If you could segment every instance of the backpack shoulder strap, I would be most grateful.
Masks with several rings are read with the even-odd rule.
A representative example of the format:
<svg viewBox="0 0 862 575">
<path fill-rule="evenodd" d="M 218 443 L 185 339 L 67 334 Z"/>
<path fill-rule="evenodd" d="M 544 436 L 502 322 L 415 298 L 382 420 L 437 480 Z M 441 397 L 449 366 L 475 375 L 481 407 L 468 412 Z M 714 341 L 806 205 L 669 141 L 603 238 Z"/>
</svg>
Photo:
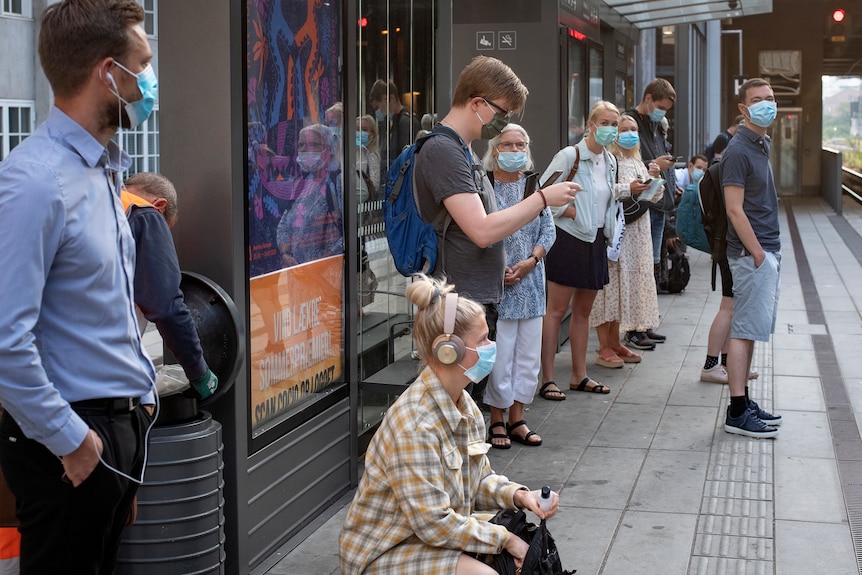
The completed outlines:
<svg viewBox="0 0 862 575">
<path fill-rule="evenodd" d="M 578 170 L 579 166 L 580 157 L 580 153 L 579 149 L 576 144 L 574 147 L 575 151 L 575 159 L 573 163 L 572 167 L 565 181 L 572 181 Z"/>
</svg>

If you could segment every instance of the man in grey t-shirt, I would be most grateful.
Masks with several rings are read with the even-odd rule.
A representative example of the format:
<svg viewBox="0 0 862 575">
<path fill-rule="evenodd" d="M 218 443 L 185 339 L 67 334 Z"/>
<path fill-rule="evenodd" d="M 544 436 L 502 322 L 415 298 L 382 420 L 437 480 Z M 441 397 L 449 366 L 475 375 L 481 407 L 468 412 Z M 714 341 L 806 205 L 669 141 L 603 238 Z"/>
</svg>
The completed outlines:
<svg viewBox="0 0 862 575">
<path fill-rule="evenodd" d="M 446 276 L 459 292 L 485 305 L 489 331 L 493 340 L 496 318 L 496 306 L 502 297 L 505 260 L 502 240 L 533 220 L 547 206 L 562 206 L 573 200 L 579 186 L 571 182 L 563 182 L 541 190 L 508 209 L 497 211 L 493 189 L 469 146 L 476 139 L 490 139 L 500 133 L 512 116 L 524 109 L 528 91 L 509 66 L 494 58 L 478 55 L 461 73 L 455 88 L 451 108 L 438 127 L 458 137 L 436 136 L 424 143 L 417 156 L 414 174 L 420 212 L 427 221 L 432 221 L 441 208 L 447 210 L 453 219 L 447 230 L 444 244 L 441 225 L 438 229 L 438 262 L 433 275 Z M 467 358 L 464 369 L 476 362 Z M 468 164 L 466 147 L 471 158 Z M 481 385 L 474 397 L 481 393 Z"/>
<path fill-rule="evenodd" d="M 733 314 L 727 367 L 730 398 L 725 424 L 726 432 L 754 437 L 776 437 L 782 418 L 761 409 L 749 396 L 747 382 L 755 340 L 767 342 L 774 331 L 780 282 L 780 247 L 777 194 L 769 160 L 770 140 L 766 133 L 777 113 L 773 90 L 764 79 L 756 78 L 747 81 L 740 87 L 738 108 L 746 119 L 726 148 L 721 161 L 721 180 L 725 198 L 728 221 L 727 256 L 733 280 Z"/>
</svg>

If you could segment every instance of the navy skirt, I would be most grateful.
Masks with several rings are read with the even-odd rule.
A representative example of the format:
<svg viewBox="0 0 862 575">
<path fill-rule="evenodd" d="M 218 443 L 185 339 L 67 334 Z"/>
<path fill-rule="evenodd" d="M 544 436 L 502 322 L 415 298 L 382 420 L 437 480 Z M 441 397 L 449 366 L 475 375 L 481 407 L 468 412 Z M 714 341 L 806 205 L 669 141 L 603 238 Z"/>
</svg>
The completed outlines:
<svg viewBox="0 0 862 575">
<path fill-rule="evenodd" d="M 546 256 L 546 261 L 545 265 L 547 280 L 563 286 L 594 290 L 599 290 L 609 283 L 608 263 L 605 237 L 602 229 L 598 229 L 595 240 L 591 243 L 581 241 L 557 226 L 556 231 L 556 240 Z"/>
</svg>

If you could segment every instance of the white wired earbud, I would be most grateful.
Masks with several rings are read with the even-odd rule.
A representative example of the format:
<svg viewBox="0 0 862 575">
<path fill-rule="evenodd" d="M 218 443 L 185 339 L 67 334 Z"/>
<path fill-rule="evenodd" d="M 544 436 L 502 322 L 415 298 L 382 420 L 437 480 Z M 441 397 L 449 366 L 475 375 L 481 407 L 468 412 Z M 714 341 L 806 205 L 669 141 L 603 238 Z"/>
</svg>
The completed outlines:
<svg viewBox="0 0 862 575">
<path fill-rule="evenodd" d="M 100 461 L 106 468 L 123 477 L 139 485 L 143 484 L 148 458 L 148 452 L 149 434 L 156 422 L 160 411 L 159 394 L 155 393 L 155 408 L 151 422 L 145 431 L 143 464 L 140 477 L 137 479 L 117 469 L 110 465 L 103 459 L 101 454 L 98 455 Z M 94 436 L 93 441 L 97 453 L 99 453 Z"/>
</svg>

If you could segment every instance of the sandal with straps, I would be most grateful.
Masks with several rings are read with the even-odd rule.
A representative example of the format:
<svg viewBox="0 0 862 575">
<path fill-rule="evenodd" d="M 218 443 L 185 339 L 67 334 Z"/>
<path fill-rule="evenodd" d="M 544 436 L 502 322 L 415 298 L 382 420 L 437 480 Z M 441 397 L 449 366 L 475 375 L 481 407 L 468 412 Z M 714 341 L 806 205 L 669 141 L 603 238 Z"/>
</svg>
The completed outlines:
<svg viewBox="0 0 862 575">
<path fill-rule="evenodd" d="M 522 426 L 526 427 L 526 423 L 523 419 L 513 424 L 507 424 L 506 427 L 508 433 L 511 441 L 514 441 L 529 446 L 539 446 L 542 444 L 542 440 L 534 441 L 530 441 L 530 438 L 539 435 L 533 431 L 528 431 L 523 438 L 511 432 L 515 429 Z"/>
<path fill-rule="evenodd" d="M 585 377 L 576 388 L 571 386 L 570 387 L 572 390 L 590 393 L 606 394 L 610 393 L 610 388 L 600 383 L 590 379 L 589 377 Z M 594 385 L 588 389 L 586 386 L 591 381 L 593 381 Z"/>
<path fill-rule="evenodd" d="M 624 360 L 619 357 L 612 348 L 607 348 L 603 349 L 597 350 L 597 356 L 595 363 L 600 366 L 613 369 L 616 368 L 622 368 L 624 365 Z"/>
<path fill-rule="evenodd" d="M 558 389 L 548 389 L 549 386 L 553 386 L 557 387 L 554 381 L 548 381 L 541 385 L 539 392 L 539 395 L 544 399 L 552 401 L 562 401 L 566 399 L 566 394 L 562 390 Z M 557 395 L 550 395 L 555 394 Z"/>
<path fill-rule="evenodd" d="M 504 430 L 508 428 L 505 423 L 501 421 L 492 423 L 489 427 L 489 433 L 487 442 L 494 448 L 499 449 L 511 449 L 511 439 L 507 433 L 494 433 L 493 430 L 498 427 L 502 427 Z M 505 439 L 509 440 L 509 444 L 496 444 L 492 441 L 495 439 Z"/>
</svg>

